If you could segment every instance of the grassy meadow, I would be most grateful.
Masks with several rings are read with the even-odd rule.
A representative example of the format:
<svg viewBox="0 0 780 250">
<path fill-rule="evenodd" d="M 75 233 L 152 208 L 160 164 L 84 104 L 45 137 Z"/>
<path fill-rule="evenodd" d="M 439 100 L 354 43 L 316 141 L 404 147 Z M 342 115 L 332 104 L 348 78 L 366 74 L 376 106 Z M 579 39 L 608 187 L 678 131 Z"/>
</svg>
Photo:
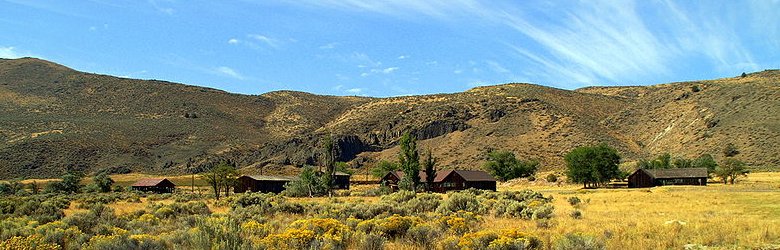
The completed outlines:
<svg viewBox="0 0 780 250">
<path fill-rule="evenodd" d="M 0 240 L 4 247 L 36 244 L 62 249 L 109 249 L 113 247 L 141 249 L 265 249 L 269 248 L 360 249 L 646 249 L 780 249 L 780 173 L 751 173 L 734 186 L 713 182 L 706 186 L 671 186 L 648 188 L 582 189 L 580 185 L 552 183 L 543 181 L 499 183 L 498 192 L 459 192 L 443 194 L 421 194 L 397 193 L 389 195 L 374 195 L 375 185 L 354 185 L 350 191 L 338 191 L 336 197 L 292 198 L 268 194 L 237 194 L 215 201 L 203 181 L 195 181 L 202 195 L 190 190 L 191 176 L 168 177 L 181 187 L 176 194 L 99 193 L 68 195 L 32 195 L 28 197 L 8 196 L 1 201 Z M 136 174 L 111 176 L 120 185 L 128 185 L 138 179 L 152 176 Z M 30 201 L 39 204 L 59 203 L 60 216 L 46 216 L 45 212 L 58 213 L 58 209 L 28 208 Z"/>
</svg>

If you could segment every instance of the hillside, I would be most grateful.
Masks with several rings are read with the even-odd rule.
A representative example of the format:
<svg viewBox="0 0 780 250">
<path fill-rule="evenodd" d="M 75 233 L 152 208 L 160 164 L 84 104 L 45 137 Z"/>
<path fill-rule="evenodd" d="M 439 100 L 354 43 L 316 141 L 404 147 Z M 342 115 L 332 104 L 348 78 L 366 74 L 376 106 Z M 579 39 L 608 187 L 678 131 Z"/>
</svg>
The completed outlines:
<svg viewBox="0 0 780 250">
<path fill-rule="evenodd" d="M 742 152 L 737 157 L 755 166 L 777 168 L 780 162 L 776 147 L 780 141 L 780 72 L 768 71 L 751 74 L 746 77 L 639 87 L 593 87 L 570 91 L 528 84 L 510 84 L 477 88 L 461 93 L 385 98 L 323 96 L 291 91 L 279 91 L 258 95 L 238 95 L 217 90 L 161 81 L 128 79 L 78 72 L 57 64 L 30 58 L 0 61 L 0 178 L 57 176 L 68 170 L 93 171 L 106 168 L 127 168 L 137 172 L 172 173 L 199 171 L 206 163 L 225 158 L 233 159 L 249 172 L 294 170 L 293 166 L 316 164 L 318 141 L 326 134 L 334 134 L 341 159 L 368 166 L 379 159 L 395 159 L 395 142 L 405 130 L 413 131 L 421 140 L 421 149 L 431 149 L 443 166 L 470 169 L 479 168 L 486 152 L 492 149 L 513 150 L 519 157 L 540 159 L 545 169 L 563 168 L 562 156 L 575 146 L 606 142 L 618 148 L 627 161 L 668 151 L 677 156 L 693 156 L 708 152 L 719 157 L 722 146 L 731 141 Z M 186 169 L 187 159 L 192 159 L 194 168 Z"/>
</svg>

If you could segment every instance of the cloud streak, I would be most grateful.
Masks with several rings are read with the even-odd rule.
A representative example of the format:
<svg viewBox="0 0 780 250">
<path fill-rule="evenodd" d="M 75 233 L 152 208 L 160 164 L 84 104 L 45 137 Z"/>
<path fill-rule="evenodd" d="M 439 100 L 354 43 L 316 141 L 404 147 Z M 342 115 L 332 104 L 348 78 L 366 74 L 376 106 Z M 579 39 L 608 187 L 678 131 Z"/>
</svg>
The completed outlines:
<svg viewBox="0 0 780 250">
<path fill-rule="evenodd" d="M 219 66 L 221 67 L 215 67 L 214 72 L 220 75 L 230 77 L 235 79 L 242 80 L 246 79 L 243 75 L 239 73 L 235 70 L 229 67 L 223 66 Z"/>
</svg>

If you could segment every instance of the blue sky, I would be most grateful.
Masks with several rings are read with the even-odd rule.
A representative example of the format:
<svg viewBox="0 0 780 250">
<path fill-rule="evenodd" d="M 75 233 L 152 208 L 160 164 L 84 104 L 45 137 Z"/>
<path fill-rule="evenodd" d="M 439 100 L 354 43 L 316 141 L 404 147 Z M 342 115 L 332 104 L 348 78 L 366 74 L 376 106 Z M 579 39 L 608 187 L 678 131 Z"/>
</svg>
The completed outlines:
<svg viewBox="0 0 780 250">
<path fill-rule="evenodd" d="M 780 1 L 505 1 L 329 0 L 265 1 L 140 0 L 42 1 L 0 0 L 0 58 L 14 58 L 28 56 L 43 58 L 83 71 L 142 79 L 157 79 L 216 88 L 237 93 L 256 94 L 285 89 L 332 95 L 390 96 L 464 91 L 476 86 L 516 82 L 527 82 L 568 89 L 597 85 L 640 85 L 735 76 L 741 73 L 780 67 Z"/>
</svg>

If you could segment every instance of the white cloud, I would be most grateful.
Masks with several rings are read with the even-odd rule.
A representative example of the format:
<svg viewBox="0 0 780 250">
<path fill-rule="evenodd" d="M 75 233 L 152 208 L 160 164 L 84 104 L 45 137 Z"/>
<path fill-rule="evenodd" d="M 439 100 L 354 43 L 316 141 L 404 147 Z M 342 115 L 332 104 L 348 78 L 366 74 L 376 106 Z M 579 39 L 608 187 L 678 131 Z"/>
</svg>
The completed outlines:
<svg viewBox="0 0 780 250">
<path fill-rule="evenodd" d="M 226 76 L 240 80 L 244 80 L 246 78 L 245 77 L 233 69 L 225 66 L 221 66 L 216 68 L 215 67 L 215 72 L 221 75 Z"/>
<path fill-rule="evenodd" d="M 341 44 L 339 43 L 328 43 L 328 44 L 320 46 L 319 48 L 322 49 L 333 49 L 337 47 L 337 46 Z"/>
<path fill-rule="evenodd" d="M 370 75 L 369 73 L 361 73 L 360 76 L 362 77 L 366 77 Z"/>
<path fill-rule="evenodd" d="M 488 60 L 490 61 L 486 61 L 486 62 L 490 68 L 492 70 L 496 73 L 506 74 L 507 73 L 511 73 L 511 72 L 498 62 L 492 61 Z"/>
<path fill-rule="evenodd" d="M 264 43 L 271 47 L 278 48 L 280 45 L 279 41 L 276 39 L 274 39 L 264 35 L 254 34 L 250 34 L 246 36 L 253 39 Z"/>
<path fill-rule="evenodd" d="M 162 13 L 169 15 L 173 15 L 175 12 L 176 11 L 172 8 L 161 5 L 158 0 L 148 0 L 148 3 L 156 10 Z M 169 3 L 172 1 L 163 1 Z"/>
<path fill-rule="evenodd" d="M 354 94 L 359 94 L 363 92 L 363 89 L 359 88 L 353 88 L 345 90 L 346 92 Z"/>
<path fill-rule="evenodd" d="M 11 46 L 12 47 L 0 47 L 0 58 L 15 59 L 21 58 L 24 57 L 36 57 L 36 56 L 29 53 L 23 52 L 18 51 L 16 48 Z"/>
<path fill-rule="evenodd" d="M 390 68 L 386 68 L 382 70 L 382 73 L 387 74 L 391 73 L 399 69 L 398 67 L 388 67 Z"/>
<path fill-rule="evenodd" d="M 402 55 L 396 58 L 400 60 L 407 59 L 410 57 L 408 55 Z"/>
<path fill-rule="evenodd" d="M 433 0 L 423 1 L 411 0 L 389 1 L 346 0 L 303 0 L 301 1 L 295 1 L 296 4 L 317 7 L 331 8 L 356 12 L 371 12 L 398 17 L 407 18 L 414 18 L 420 15 L 437 18 L 448 18 L 452 16 L 464 16 L 477 14 L 487 16 L 486 7 L 476 0 L 459 0 L 455 1 L 441 0 Z"/>
<path fill-rule="evenodd" d="M 235 38 L 232 38 L 228 40 L 228 44 L 238 44 L 240 41 L 239 40 Z"/>
</svg>

